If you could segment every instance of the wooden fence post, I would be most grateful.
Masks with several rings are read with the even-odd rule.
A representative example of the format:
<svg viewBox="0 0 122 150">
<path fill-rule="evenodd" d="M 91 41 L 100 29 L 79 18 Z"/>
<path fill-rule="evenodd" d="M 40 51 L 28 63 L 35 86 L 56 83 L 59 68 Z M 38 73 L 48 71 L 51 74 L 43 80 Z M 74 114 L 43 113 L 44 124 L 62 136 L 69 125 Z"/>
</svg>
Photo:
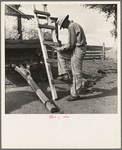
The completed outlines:
<svg viewBox="0 0 122 150">
<path fill-rule="evenodd" d="M 57 39 L 58 40 L 59 40 L 58 35 L 58 25 L 56 21 L 55 20 L 55 24 L 56 30 L 55 31 Z"/>
<path fill-rule="evenodd" d="M 17 17 L 18 23 L 18 34 L 20 34 L 19 40 L 20 39 L 21 40 L 22 39 L 22 35 L 21 24 L 21 17 L 19 17 L 21 16 Z"/>
<path fill-rule="evenodd" d="M 105 43 L 103 42 L 102 52 L 103 56 L 102 54 L 102 60 L 105 60 Z"/>
</svg>

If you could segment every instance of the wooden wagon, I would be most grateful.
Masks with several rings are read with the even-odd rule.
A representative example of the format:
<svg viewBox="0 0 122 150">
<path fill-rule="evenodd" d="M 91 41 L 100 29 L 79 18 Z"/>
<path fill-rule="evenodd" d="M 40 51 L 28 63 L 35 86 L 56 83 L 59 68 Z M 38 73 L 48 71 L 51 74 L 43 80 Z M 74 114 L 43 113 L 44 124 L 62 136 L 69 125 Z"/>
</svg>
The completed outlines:
<svg viewBox="0 0 122 150">
<path fill-rule="evenodd" d="M 34 18 L 34 16 L 32 15 L 27 15 L 18 10 L 10 5 L 6 5 L 5 14 L 7 16 L 13 16 L 17 18 L 17 24 L 18 34 L 20 35 L 18 39 L 5 39 L 5 57 L 6 69 L 8 69 L 11 71 L 9 72 L 14 72 L 14 64 L 18 65 L 21 64 L 28 66 L 28 63 L 30 66 L 35 65 L 39 73 L 39 75 L 40 79 L 44 81 L 48 79 L 47 78 L 45 75 L 45 66 L 44 64 L 42 52 L 39 39 L 35 39 L 23 40 L 22 33 L 22 18 L 29 19 L 27 20 Z M 48 45 L 47 46 L 48 54 L 50 58 L 54 58 L 56 54 L 51 49 Z M 58 26 L 56 22 L 58 18 L 52 17 L 51 16 L 51 20 L 53 20 L 56 28 L 55 32 L 58 40 Z M 52 42 L 50 37 L 49 39 L 45 38 L 44 40 L 45 44 L 50 44 Z M 40 19 L 46 19 L 46 17 L 42 16 L 40 16 Z M 51 37 L 49 36 L 51 35 L 47 32 L 46 31 L 45 35 L 48 34 L 47 36 Z"/>
</svg>

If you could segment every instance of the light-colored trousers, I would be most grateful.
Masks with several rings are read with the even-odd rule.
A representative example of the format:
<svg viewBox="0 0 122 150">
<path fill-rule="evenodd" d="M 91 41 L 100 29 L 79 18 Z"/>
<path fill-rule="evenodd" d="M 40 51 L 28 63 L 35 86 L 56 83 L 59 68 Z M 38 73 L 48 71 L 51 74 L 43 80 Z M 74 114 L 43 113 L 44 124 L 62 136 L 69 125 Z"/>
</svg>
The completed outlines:
<svg viewBox="0 0 122 150">
<path fill-rule="evenodd" d="M 78 96 L 80 94 L 82 86 L 82 80 L 83 82 L 82 77 L 83 79 L 82 75 L 82 71 L 83 61 L 86 51 L 86 46 L 82 46 L 80 47 L 76 47 L 73 51 L 73 52 L 69 50 L 63 52 L 57 53 L 58 59 L 58 71 L 59 75 L 63 74 L 68 73 L 67 62 L 67 61 L 71 60 L 71 67 L 73 78 L 73 84 L 70 90 L 71 95 L 74 96 Z"/>
</svg>

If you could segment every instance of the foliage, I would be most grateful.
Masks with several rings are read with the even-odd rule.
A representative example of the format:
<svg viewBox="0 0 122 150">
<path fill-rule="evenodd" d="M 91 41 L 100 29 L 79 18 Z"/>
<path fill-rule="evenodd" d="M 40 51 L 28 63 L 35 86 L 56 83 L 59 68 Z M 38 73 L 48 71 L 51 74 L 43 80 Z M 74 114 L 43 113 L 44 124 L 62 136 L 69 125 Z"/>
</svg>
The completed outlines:
<svg viewBox="0 0 122 150">
<path fill-rule="evenodd" d="M 25 40 L 34 39 L 38 39 L 38 32 L 36 27 L 35 20 L 33 19 L 28 20 L 26 19 L 22 19 L 22 39 Z M 5 23 L 5 39 L 9 39 L 18 40 L 20 35 L 18 34 L 17 21 L 17 17 L 10 16 L 6 16 Z M 42 31 L 44 35 L 44 40 L 47 40 L 51 41 L 52 39 L 52 37 L 49 31 L 48 30 L 44 30 L 44 28 Z"/>
<path fill-rule="evenodd" d="M 114 21 L 113 22 L 114 28 L 111 32 L 112 36 L 114 36 L 116 39 L 117 35 L 117 4 L 86 4 L 83 6 L 90 8 L 88 9 L 92 9 L 99 10 L 99 12 L 104 12 L 107 18 L 107 21 L 112 15 L 114 17 Z"/>
<path fill-rule="evenodd" d="M 21 27 L 22 33 L 22 39 L 25 40 L 34 39 L 38 39 L 38 33 L 36 25 L 35 20 L 34 18 L 28 19 L 22 19 L 24 18 L 21 19 L 22 23 Z M 5 39 L 9 39 L 18 40 L 20 36 L 18 33 L 17 17 L 13 16 L 6 16 L 5 19 Z M 52 39 L 51 35 L 49 31 L 43 29 L 42 32 L 44 35 L 44 39 L 47 40 L 52 40 Z M 18 9 L 19 9 L 20 6 L 21 8 L 21 5 L 11 5 L 13 8 Z M 8 8 L 7 6 L 6 8 Z"/>
<path fill-rule="evenodd" d="M 38 39 L 38 33 L 36 27 L 36 25 L 34 19 L 26 20 L 28 19 L 22 19 L 22 36 L 23 40 L 36 39 Z"/>
<path fill-rule="evenodd" d="M 9 5 L 18 10 L 19 8 L 20 7 L 21 7 L 20 3 L 19 5 L 15 4 L 11 5 Z"/>
<path fill-rule="evenodd" d="M 17 18 L 15 17 L 10 16 L 6 16 L 5 19 L 5 39 L 18 39 L 20 35 L 18 34 L 17 25 Z"/>
<path fill-rule="evenodd" d="M 19 8 L 21 5 L 5 5 L 5 12 L 15 12 L 15 10 L 13 10 L 16 9 L 19 10 Z M 12 7 L 15 9 L 12 9 L 11 7 Z M 11 6 L 10 8 L 9 6 L 10 6 Z"/>
<path fill-rule="evenodd" d="M 17 17 L 9 16 L 7 16 L 5 22 L 5 38 L 7 39 L 11 39 L 18 40 L 20 35 L 18 33 L 17 21 Z M 34 39 L 38 39 L 38 33 L 36 28 L 35 23 L 33 19 L 32 20 L 22 19 L 22 39 L 25 40 Z"/>
</svg>

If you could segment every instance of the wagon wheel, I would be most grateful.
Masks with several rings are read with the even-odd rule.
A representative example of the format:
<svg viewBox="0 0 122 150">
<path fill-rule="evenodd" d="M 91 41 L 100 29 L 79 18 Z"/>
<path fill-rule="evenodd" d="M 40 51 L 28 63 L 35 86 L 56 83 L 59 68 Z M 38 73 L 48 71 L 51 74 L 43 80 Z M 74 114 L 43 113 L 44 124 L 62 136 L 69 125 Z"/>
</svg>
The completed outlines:
<svg viewBox="0 0 122 150">
<path fill-rule="evenodd" d="M 15 74 L 16 73 L 15 68 L 16 67 L 10 67 L 9 69 L 10 73 Z"/>
<path fill-rule="evenodd" d="M 47 81 L 48 77 L 47 79 L 46 67 L 45 69 L 45 64 L 43 63 L 44 64 L 40 64 L 39 71 L 38 69 L 39 75 L 40 80 L 45 81 Z"/>
<path fill-rule="evenodd" d="M 48 78 L 47 75 L 46 69 L 42 56 L 40 56 L 38 60 L 38 68 L 37 66 L 39 77 L 40 80 L 45 82 L 45 80 L 46 82 Z"/>
</svg>

